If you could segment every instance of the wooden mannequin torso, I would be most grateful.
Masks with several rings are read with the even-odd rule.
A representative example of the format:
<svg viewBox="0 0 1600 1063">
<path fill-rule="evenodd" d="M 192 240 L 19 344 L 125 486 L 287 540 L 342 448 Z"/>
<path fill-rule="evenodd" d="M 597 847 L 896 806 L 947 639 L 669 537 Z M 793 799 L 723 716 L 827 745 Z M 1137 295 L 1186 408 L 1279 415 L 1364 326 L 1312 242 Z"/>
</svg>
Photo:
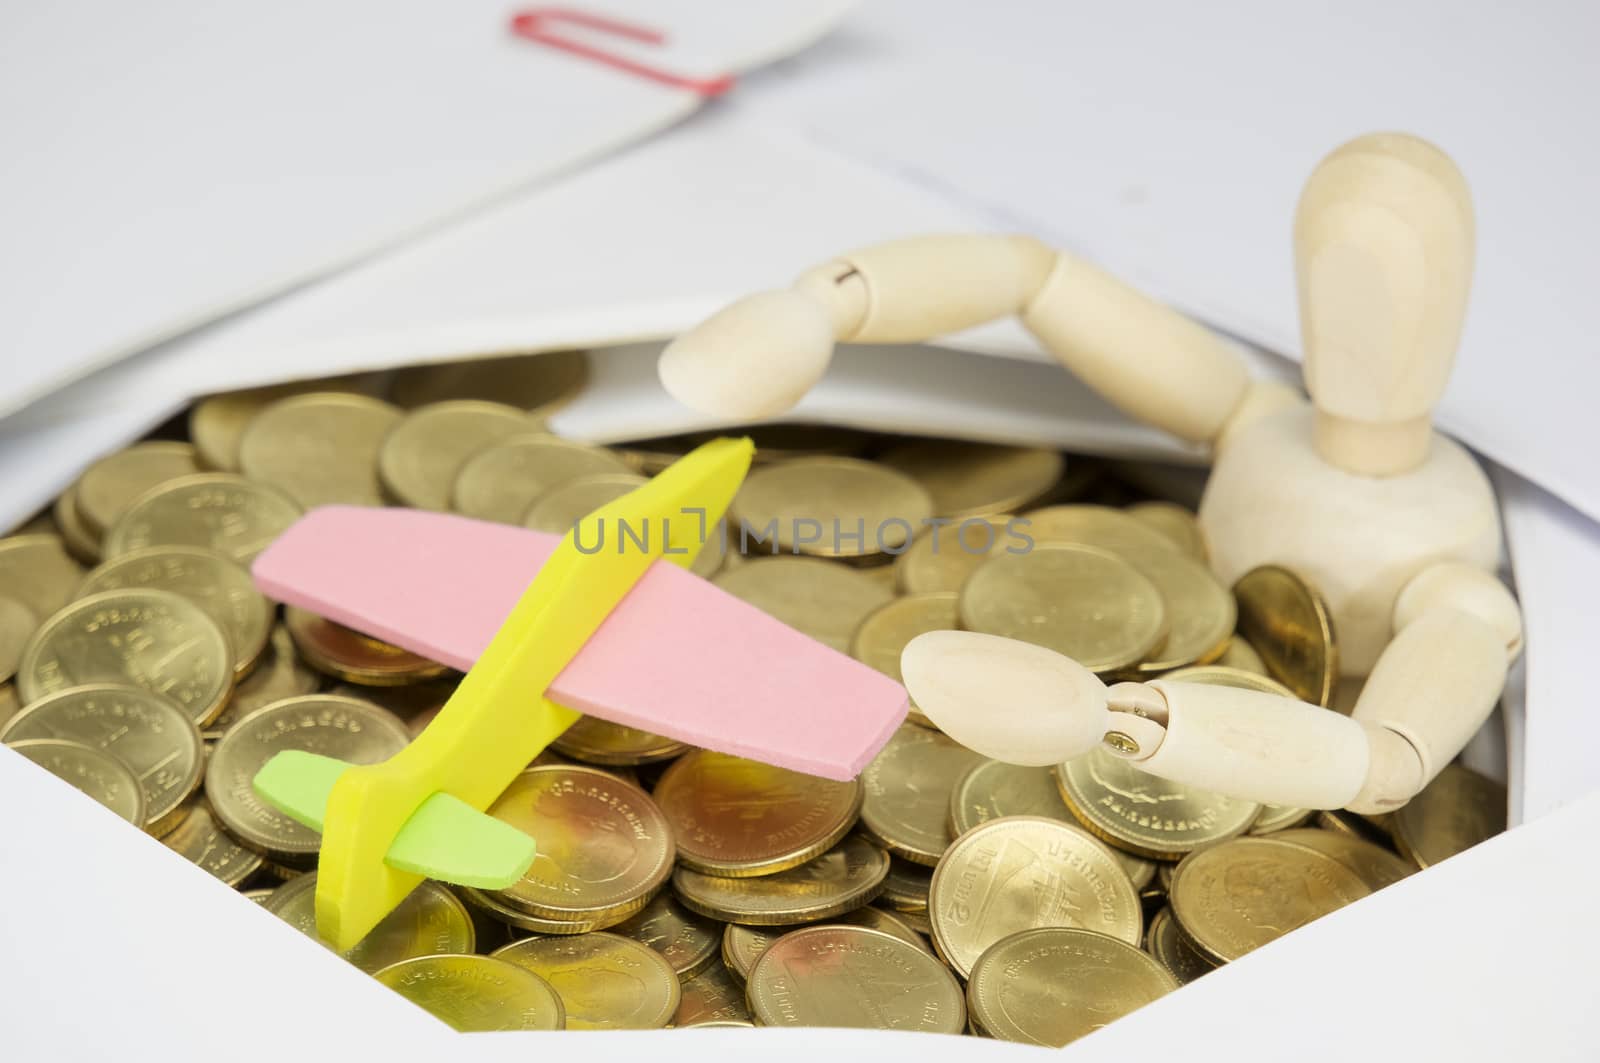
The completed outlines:
<svg viewBox="0 0 1600 1063">
<path fill-rule="evenodd" d="M 1408 472 L 1380 477 L 1351 474 L 1328 463 L 1313 447 L 1313 407 L 1303 404 L 1265 415 L 1230 434 L 1214 465 L 1198 512 L 1215 573 L 1228 586 L 1256 565 L 1276 563 L 1296 571 L 1320 591 L 1329 605 L 1339 643 L 1341 674 L 1365 677 L 1393 635 L 1393 610 L 1401 590 L 1419 573 L 1437 562 L 1460 561 L 1493 572 L 1500 555 L 1501 532 L 1491 486 L 1482 469 L 1460 444 L 1434 432 L 1425 462 Z"/>
</svg>

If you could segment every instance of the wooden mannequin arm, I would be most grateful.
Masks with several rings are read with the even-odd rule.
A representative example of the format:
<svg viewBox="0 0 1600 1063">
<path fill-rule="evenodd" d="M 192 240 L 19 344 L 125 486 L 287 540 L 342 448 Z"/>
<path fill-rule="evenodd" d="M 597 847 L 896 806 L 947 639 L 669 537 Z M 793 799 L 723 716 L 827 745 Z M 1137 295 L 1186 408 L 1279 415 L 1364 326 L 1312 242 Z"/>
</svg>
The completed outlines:
<svg viewBox="0 0 1600 1063">
<path fill-rule="evenodd" d="M 670 345 L 662 355 L 659 374 L 668 391 L 690 406 L 728 417 L 767 417 L 786 411 L 822 377 L 836 342 L 897 343 L 921 341 L 1015 314 L 1061 363 L 1130 415 L 1193 442 L 1214 442 L 1246 397 L 1249 381 L 1240 358 L 1210 331 L 1082 260 L 1023 236 L 918 236 L 865 248 L 807 271 L 786 291 L 761 293 L 732 304 Z"/>
<path fill-rule="evenodd" d="M 1379 813 L 1400 807 L 1431 781 L 1461 750 L 1489 716 L 1501 696 L 1509 664 L 1522 649 L 1520 611 L 1510 591 L 1491 574 L 1462 563 L 1440 563 L 1416 576 L 1401 593 L 1394 609 L 1395 636 L 1378 659 L 1351 714 L 1373 736 L 1373 768 L 1364 787 L 1348 806 L 1356 812 Z"/>
<path fill-rule="evenodd" d="M 1464 564 L 1442 563 L 1424 571 L 1407 585 L 1395 605 L 1396 634 L 1377 662 L 1350 718 L 1293 699 L 1238 689 L 1159 680 L 1146 684 L 1120 684 L 1107 691 L 1113 731 L 1125 721 L 1138 749 L 1118 752 L 1154 775 L 1252 800 L 1310 808 L 1349 808 L 1357 812 L 1382 813 L 1404 805 L 1456 756 L 1489 715 L 1502 693 L 1508 664 L 1521 646 L 1520 616 L 1510 592 L 1490 574 Z"/>
</svg>

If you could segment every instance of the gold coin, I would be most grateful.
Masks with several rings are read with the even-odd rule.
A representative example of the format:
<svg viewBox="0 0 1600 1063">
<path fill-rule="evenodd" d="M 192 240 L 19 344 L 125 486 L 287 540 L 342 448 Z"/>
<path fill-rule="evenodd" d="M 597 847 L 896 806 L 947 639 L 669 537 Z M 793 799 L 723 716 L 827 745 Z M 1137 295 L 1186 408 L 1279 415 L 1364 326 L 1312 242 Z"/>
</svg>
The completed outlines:
<svg viewBox="0 0 1600 1063">
<path fill-rule="evenodd" d="M 301 506 L 278 488 L 228 473 L 204 473 L 172 480 L 135 499 L 106 536 L 104 554 L 110 558 L 153 546 L 193 546 L 214 551 L 246 566 L 302 514 Z"/>
<path fill-rule="evenodd" d="M 300 381 L 232 391 L 203 398 L 191 407 L 187 423 L 189 436 L 195 447 L 199 463 L 208 469 L 236 473 L 239 469 L 239 444 L 245 430 L 258 412 L 280 399 L 304 393 L 348 391 L 358 393 L 371 393 L 382 380 L 382 374 L 366 373 L 329 378 Z"/>
<path fill-rule="evenodd" d="M 4 725 L 20 711 L 21 707 L 20 699 L 16 692 L 15 685 L 11 683 L 0 683 L 0 725 Z"/>
<path fill-rule="evenodd" d="M 0 595 L 0 683 L 6 683 L 15 675 L 26 643 L 38 626 L 38 619 L 29 607 L 15 598 Z"/>
<path fill-rule="evenodd" d="M 996 942 L 974 963 L 966 994 L 975 1024 L 988 1036 L 1004 1040 L 1059 1048 L 1177 989 L 1179 983 L 1161 963 L 1132 945 L 1090 931 L 1052 927 L 1025 931 Z"/>
<path fill-rule="evenodd" d="M 47 618 L 71 601 L 85 570 L 69 554 L 60 538 L 50 534 L 28 534 L 0 538 L 0 584 L 6 595 L 19 601 L 31 611 L 36 618 Z"/>
<path fill-rule="evenodd" d="M 201 727 L 221 713 L 235 676 L 227 637 L 205 611 L 191 601 L 172 592 L 150 589 L 104 591 L 78 600 L 50 617 L 36 632 L 25 649 L 18 676 L 19 693 L 26 704 L 69 687 L 100 683 L 140 686 L 174 701 Z"/>
<path fill-rule="evenodd" d="M 734 979 L 721 961 L 714 961 L 701 971 L 685 979 L 681 985 L 681 1000 L 670 1024 L 676 1029 L 713 1026 L 750 1026 L 751 1020 L 742 986 Z"/>
<path fill-rule="evenodd" d="M 239 680 L 222 713 L 205 727 L 202 733 L 206 739 L 218 739 L 238 720 L 260 708 L 282 699 L 316 692 L 321 684 L 320 676 L 300 661 L 287 628 L 281 623 L 274 626 L 268 639 L 264 653 L 253 672 Z"/>
<path fill-rule="evenodd" d="M 1126 511 L 1128 515 L 1162 536 L 1175 548 L 1185 555 L 1203 563 L 1207 561 L 1207 549 L 1195 512 L 1186 507 L 1167 501 L 1148 501 L 1130 505 Z"/>
<path fill-rule="evenodd" d="M 935 515 L 954 519 L 1009 512 L 1033 503 L 1048 493 L 1061 477 L 1065 463 L 1058 452 L 1042 448 L 998 445 L 950 440 L 922 440 L 892 448 L 881 455 L 879 461 L 918 482 L 930 495 Z"/>
<path fill-rule="evenodd" d="M 1439 775 L 1405 805 L 1393 813 L 1391 822 L 1394 839 L 1401 853 L 1422 868 L 1430 867 L 1505 830 L 1507 819 L 1507 795 L 1504 786 L 1461 765 L 1453 764 L 1445 767 Z"/>
<path fill-rule="evenodd" d="M 894 561 L 893 572 L 898 589 L 905 594 L 959 592 L 970 574 L 997 551 L 1022 550 L 1028 546 L 1027 540 L 1013 534 L 1011 522 L 1019 518 L 1003 514 L 984 517 L 970 517 L 952 526 L 934 526 L 919 535 Z"/>
<path fill-rule="evenodd" d="M 582 918 L 570 920 L 555 920 L 538 917 L 506 904 L 491 893 L 463 886 L 459 893 L 467 904 L 504 925 L 517 928 L 538 935 L 573 935 L 584 934 L 600 929 L 599 920 L 595 918 Z"/>
<path fill-rule="evenodd" d="M 889 872 L 886 876 L 880 900 L 901 915 L 911 915 L 927 912 L 932 873 L 931 868 L 891 856 Z"/>
<path fill-rule="evenodd" d="M 552 742 L 552 748 L 563 755 L 588 763 L 606 766 L 632 766 L 669 760 L 684 753 L 689 747 L 683 742 L 590 716 L 583 716 Z"/>
<path fill-rule="evenodd" d="M 204 797 L 189 802 L 183 818 L 173 830 L 161 839 L 163 844 L 228 886 L 236 887 L 262 867 L 262 855 L 236 844 L 217 824 Z"/>
<path fill-rule="evenodd" d="M 885 466 L 854 458 L 812 457 L 753 470 L 733 500 L 732 516 L 783 551 L 822 557 L 864 557 L 904 549 L 933 514 L 933 499 L 916 481 Z"/>
<path fill-rule="evenodd" d="M 1154 674 L 1190 664 L 1210 662 L 1223 653 L 1236 625 L 1235 602 L 1206 566 L 1175 550 L 1169 540 L 1122 511 L 1094 505 L 1062 505 L 1028 513 L 1029 533 L 1041 543 L 1079 543 L 1105 550 L 1127 561 L 1157 588 L 1164 602 L 1169 626 L 1165 638 L 1133 670 L 1142 675 Z"/>
<path fill-rule="evenodd" d="M 985 949 L 1010 934 L 1040 927 L 1076 927 L 1110 935 L 1137 947 L 1142 937 L 1143 923 L 1139 895 L 1111 851 L 1099 841 L 1066 824 L 1037 817 L 1021 816 L 992 820 L 959 837 L 936 868 L 931 882 L 929 911 L 934 942 L 941 956 L 964 978 Z"/>
<path fill-rule="evenodd" d="M 660 809 L 642 790 L 596 768 L 548 766 L 527 769 L 512 782 L 488 813 L 537 839 L 537 855 L 520 882 L 495 894 L 498 900 L 542 918 L 556 920 L 593 920 L 600 926 L 613 925 L 644 908 L 670 875 L 675 852 L 670 828 Z"/>
<path fill-rule="evenodd" d="M 667 961 L 647 946 L 616 934 L 600 932 L 571 937 L 539 937 L 522 939 L 496 950 L 492 956 L 532 971 L 550 984 L 562 999 L 569 1029 L 659 1029 L 669 1024 L 681 1000 L 679 978 Z"/>
<path fill-rule="evenodd" d="M 1149 859 L 1176 860 L 1186 853 L 1244 834 L 1260 813 L 1260 805 L 1159 778 L 1099 747 L 1091 752 L 1057 766 L 1056 775 L 1062 798 L 1080 823 L 1099 838 Z"/>
<path fill-rule="evenodd" d="M 186 813 L 184 802 L 199 788 L 204 768 L 204 749 L 199 732 L 192 720 L 171 701 L 141 688 L 100 684 L 67 689 L 32 703 L 0 731 L 0 742 L 34 739 L 58 739 L 94 747 L 123 762 L 134 774 L 143 792 L 146 816 L 145 829 L 158 838 L 176 827 Z"/>
<path fill-rule="evenodd" d="M 1164 675 L 1162 679 L 1207 685 L 1227 686 L 1294 699 L 1295 695 L 1287 687 L 1262 674 L 1221 664 L 1194 666 L 1175 670 Z M 1249 830 L 1252 835 L 1265 835 L 1301 825 L 1313 815 L 1313 810 L 1281 805 L 1264 805 Z"/>
<path fill-rule="evenodd" d="M 444 885 L 425 879 L 363 938 L 342 956 L 352 964 L 370 974 L 407 959 L 433 955 L 473 953 L 476 943 L 473 925 L 467 909 Z M 275 890 L 263 907 L 320 944 L 326 944 L 317 932 L 315 912 L 316 872 L 309 872 L 292 879 Z"/>
<path fill-rule="evenodd" d="M 1146 950 L 1171 973 L 1180 985 L 1187 984 L 1216 968 L 1216 964 L 1206 958 L 1182 937 L 1168 907 L 1164 906 L 1151 919 L 1146 941 Z"/>
<path fill-rule="evenodd" d="M 747 979 L 756 962 L 773 943 L 788 933 L 802 928 L 804 924 L 794 925 L 755 927 L 729 923 L 724 928 L 721 938 L 721 956 L 727 970 L 741 982 Z M 898 917 L 869 905 L 827 920 L 829 925 L 853 925 L 887 933 L 933 956 L 932 950 L 915 930 Z"/>
<path fill-rule="evenodd" d="M 249 423 L 239 443 L 239 464 L 244 475 L 279 488 L 304 509 L 333 504 L 381 506 L 384 501 L 376 466 L 382 440 L 403 414 L 391 404 L 362 395 L 322 392 L 282 398 L 261 410 Z"/>
<path fill-rule="evenodd" d="M 519 524 L 535 500 L 562 485 L 587 476 L 632 473 L 627 463 L 609 451 L 544 433 L 529 433 L 500 440 L 469 457 L 458 469 L 451 492 L 451 507 L 466 516 L 509 524 Z"/>
<path fill-rule="evenodd" d="M 672 875 L 673 888 L 686 907 L 715 919 L 752 925 L 778 925 L 814 921 L 833 917 L 866 905 L 880 892 L 889 867 L 888 855 L 858 836 L 850 836 L 832 849 L 806 863 L 772 875 L 740 879 L 710 876 L 680 866 Z"/>
<path fill-rule="evenodd" d="M 1416 871 L 1416 867 L 1380 846 L 1364 839 L 1351 837 L 1325 830 L 1307 828 L 1285 830 L 1274 835 L 1275 840 L 1306 847 L 1332 857 L 1360 877 L 1370 890 L 1375 891 L 1407 877 Z"/>
<path fill-rule="evenodd" d="M 240 895 L 248 899 L 258 905 L 264 906 L 266 901 L 274 893 L 274 888 L 263 887 L 247 890 L 239 891 Z"/>
<path fill-rule="evenodd" d="M 609 473 L 582 477 L 562 484 L 537 497 L 522 518 L 522 525 L 532 530 L 564 536 L 584 517 L 598 508 L 623 496 L 647 482 L 645 478 L 631 473 Z M 612 543 L 608 546 L 600 539 L 585 546 L 621 551 L 620 527 L 603 525 L 602 534 L 612 535 Z"/>
<path fill-rule="evenodd" d="M 747 983 L 747 999 L 754 1021 L 763 1026 L 818 1026 L 909 1030 L 957 1034 L 965 1029 L 966 1009 L 962 989 L 948 969 L 927 953 L 890 934 L 860 927 L 829 925 L 803 928 L 783 936 L 766 950 L 752 969 Z"/>
<path fill-rule="evenodd" d="M 92 534 L 102 535 L 114 525 L 131 502 L 151 489 L 171 480 L 199 472 L 194 449 L 190 444 L 177 442 L 150 442 L 138 444 L 98 460 L 84 472 L 74 487 L 74 503 L 78 514 Z"/>
<path fill-rule="evenodd" d="M 1104 550 L 1075 544 L 1041 543 L 1026 554 L 1000 554 L 989 559 L 968 578 L 960 594 L 960 612 L 963 628 L 1016 639 L 1049 648 L 1072 658 L 1094 672 L 1116 671 L 1138 663 L 1159 644 L 1167 628 L 1167 610 L 1159 589 L 1128 562 Z"/>
<path fill-rule="evenodd" d="M 1187 940 L 1213 961 L 1229 962 L 1317 918 L 1367 895 L 1370 891 L 1358 875 L 1334 858 L 1305 847 L 1269 838 L 1239 838 L 1191 854 L 1174 871 L 1170 895 L 1172 913 Z"/>
<path fill-rule="evenodd" d="M 900 656 L 907 643 L 917 636 L 930 631 L 956 629 L 959 625 L 958 594 L 951 592 L 909 595 L 889 601 L 866 617 L 854 634 L 851 647 L 852 656 L 895 680 L 901 682 Z M 917 707 L 913 699 L 907 718 L 924 727 L 935 728 L 934 724 Z"/>
<path fill-rule="evenodd" d="M 492 957 L 472 955 L 434 955 L 408 959 L 382 969 L 373 976 L 380 982 L 460 1032 L 477 1032 L 519 1030 L 557 1030 L 566 1028 L 563 1004 L 555 989 L 531 971 Z"/>
<path fill-rule="evenodd" d="M 52 508 L 53 519 L 68 552 L 79 562 L 92 565 L 98 563 L 102 556 L 103 536 L 92 529 L 83 518 L 77 503 L 77 486 L 75 482 L 58 496 Z"/>
<path fill-rule="evenodd" d="M 359 632 L 295 606 L 285 606 L 284 622 L 299 653 L 312 667 L 324 673 L 358 685 L 383 687 L 409 684 L 439 677 L 450 670 L 446 666 Z"/>
<path fill-rule="evenodd" d="M 442 401 L 472 399 L 494 400 L 544 417 L 567 402 L 583 388 L 589 378 L 589 355 L 583 351 L 547 351 L 406 367 L 396 372 L 390 390 L 391 399 L 405 409 Z"/>
<path fill-rule="evenodd" d="M 74 787 L 131 824 L 142 828 L 147 819 L 145 801 L 138 779 L 122 761 L 98 749 L 75 742 L 51 738 L 8 740 L 7 746 L 46 771 Z"/>
<path fill-rule="evenodd" d="M 642 911 L 612 928 L 615 933 L 650 947 L 661 955 L 681 979 L 690 978 L 707 967 L 716 959 L 722 937 L 720 928 L 717 923 L 683 907 L 669 891 L 658 894 Z"/>
<path fill-rule="evenodd" d="M 1247 572 L 1232 587 L 1238 610 L 1238 630 L 1264 661 L 1267 672 L 1288 687 L 1298 698 L 1318 705 L 1329 706 L 1339 671 L 1335 636 L 1327 604 L 1306 582 L 1285 567 L 1267 564 Z"/>
<path fill-rule="evenodd" d="M 771 874 L 801 865 L 829 849 L 851 829 L 863 805 L 862 779 L 839 782 L 709 750 L 695 750 L 668 767 L 654 789 L 654 797 L 672 827 L 680 865 L 706 874 L 729 877 L 747 877 Z"/>
<path fill-rule="evenodd" d="M 455 477 L 471 455 L 505 438 L 533 430 L 537 424 L 522 411 L 502 403 L 477 400 L 452 400 L 419 406 L 408 413 L 385 435 L 378 457 L 378 471 L 384 490 L 401 504 L 415 508 L 438 511 L 448 510 Z"/>
<path fill-rule="evenodd" d="M 902 724 L 860 775 L 867 794 L 861 808 L 861 824 L 864 831 L 895 856 L 929 866 L 936 864 L 951 842 L 948 818 L 951 792 L 960 776 L 984 758 L 940 732 L 908 724 Z"/>
<path fill-rule="evenodd" d="M 1016 765 L 994 760 L 981 760 L 966 771 L 952 788 L 949 806 L 949 828 L 953 838 L 986 822 L 1009 816 L 1034 816 L 1060 821 L 1076 829 L 1081 829 L 1062 799 L 1051 769 Z M 1112 849 L 1136 889 L 1144 889 L 1156 875 L 1156 864 L 1131 853 Z"/>
<path fill-rule="evenodd" d="M 259 797 L 252 786 L 255 775 L 278 751 L 298 749 L 358 764 L 373 764 L 390 758 L 406 745 L 410 738 L 401 722 L 385 711 L 360 700 L 321 693 L 281 700 L 243 718 L 217 743 L 210 756 L 205 779 L 205 792 L 217 820 L 233 838 L 279 863 L 297 868 L 313 866 L 320 844 L 320 834 L 288 817 Z"/>
<path fill-rule="evenodd" d="M 1236 634 L 1230 640 L 1227 648 L 1215 663 L 1220 666 L 1234 668 L 1264 676 L 1269 675 L 1266 666 L 1260 655 L 1244 638 Z"/>
<path fill-rule="evenodd" d="M 80 597 L 104 591 L 143 588 L 171 591 L 195 603 L 211 617 L 227 637 L 236 674 L 245 675 L 253 669 L 264 652 L 273 621 L 273 608 L 257 589 L 247 569 L 217 553 L 196 547 L 153 547 L 124 554 L 102 564 L 87 575 L 79 589 Z"/>
<path fill-rule="evenodd" d="M 868 614 L 894 598 L 894 593 L 864 574 L 844 566 L 812 558 L 780 557 L 755 559 L 725 570 L 712 581 L 715 585 L 795 629 L 839 651 L 848 654 L 853 634 Z"/>
</svg>

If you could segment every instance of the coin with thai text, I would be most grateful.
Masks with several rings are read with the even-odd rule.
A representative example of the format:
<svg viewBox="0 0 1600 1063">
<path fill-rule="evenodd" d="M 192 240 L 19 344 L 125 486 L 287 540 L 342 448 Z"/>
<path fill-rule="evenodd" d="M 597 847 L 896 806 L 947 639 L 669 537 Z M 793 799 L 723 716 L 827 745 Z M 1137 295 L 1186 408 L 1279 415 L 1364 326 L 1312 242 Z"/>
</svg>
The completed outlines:
<svg viewBox="0 0 1600 1063">
<path fill-rule="evenodd" d="M 119 759 L 98 749 L 75 742 L 51 738 L 6 741 L 8 747 L 56 777 L 66 782 L 129 823 L 141 827 L 148 819 L 142 789 L 132 771 Z"/>
<path fill-rule="evenodd" d="M 94 593 L 65 607 L 45 621 L 26 646 L 18 673 L 18 689 L 25 704 L 73 686 L 107 683 L 139 686 L 172 700 L 202 727 L 220 714 L 235 680 L 231 647 L 224 632 L 204 610 L 189 599 L 168 591 L 142 588 Z"/>
<path fill-rule="evenodd" d="M 984 758 L 939 732 L 910 724 L 902 724 L 860 775 L 866 794 L 861 811 L 861 826 L 876 841 L 895 856 L 929 866 L 936 864 L 951 842 L 948 813 L 953 788 L 964 773 Z"/>
<path fill-rule="evenodd" d="M 550 984 L 524 968 L 492 957 L 472 955 L 435 955 L 405 960 L 377 971 L 374 978 L 460 1032 L 565 1029 L 565 1017 L 561 999 Z"/>
<path fill-rule="evenodd" d="M 1175 860 L 1187 853 L 1248 832 L 1260 812 L 1261 805 L 1159 778 L 1099 747 L 1091 752 L 1057 766 L 1055 775 L 1064 802 L 1086 829 L 1117 846 L 1149 859 Z"/>
<path fill-rule="evenodd" d="M 67 689 L 33 702 L 0 731 L 0 742 L 34 739 L 60 739 L 100 749 L 123 762 L 136 776 L 145 800 L 146 830 L 159 838 L 177 826 L 187 812 L 184 804 L 201 784 L 205 758 L 200 733 L 191 718 L 166 698 L 137 687 L 98 684 Z"/>
<path fill-rule="evenodd" d="M 1313 920 L 1367 895 L 1371 891 L 1356 873 L 1332 857 L 1312 849 L 1269 838 L 1239 838 L 1189 855 L 1174 871 L 1170 895 L 1171 910 L 1183 935 L 1208 959 L 1227 963 Z"/>
<path fill-rule="evenodd" d="M 215 746 L 206 768 L 205 792 L 218 822 L 237 840 L 279 864 L 301 868 L 314 864 L 320 844 L 320 834 L 290 818 L 260 797 L 252 786 L 255 775 L 278 751 L 301 750 L 357 764 L 373 764 L 390 758 L 407 744 L 410 738 L 402 722 L 378 707 L 357 699 L 326 694 L 311 694 L 274 703 L 239 720 Z"/>
<path fill-rule="evenodd" d="M 672 869 L 675 852 L 671 828 L 656 803 L 640 789 L 596 768 L 550 766 L 530 768 L 518 776 L 489 809 L 489 814 L 537 839 L 537 856 L 520 881 L 494 894 L 499 901 L 545 919 L 592 921 L 597 929 L 616 924 L 644 907 L 665 882 Z"/>
<path fill-rule="evenodd" d="M 570 937 L 530 937 L 512 943 L 492 953 L 494 957 L 530 970 L 550 984 L 562 998 L 568 1029 L 659 1029 L 670 1023 L 682 998 L 677 972 L 656 952 L 639 942 L 611 933 L 600 932 Z"/>
<path fill-rule="evenodd" d="M 1059 1048 L 1178 988 L 1178 982 L 1164 966 L 1131 944 L 1089 931 L 1051 927 L 1021 932 L 996 942 L 974 963 L 966 993 L 975 1026 L 992 1038 Z"/>
<path fill-rule="evenodd" d="M 172 591 L 196 603 L 216 622 L 228 639 L 237 675 L 249 674 L 264 653 L 273 622 L 273 608 L 256 587 L 247 569 L 224 556 L 204 548 L 164 546 L 141 549 L 115 557 L 90 572 L 79 587 L 79 596 L 112 590 L 144 588 Z"/>
<path fill-rule="evenodd" d="M 210 549 L 246 566 L 303 514 L 299 504 L 273 485 L 226 473 L 204 473 L 171 480 L 134 500 L 105 537 L 104 554 L 109 558 L 156 546 L 186 546 Z"/>
<path fill-rule="evenodd" d="M 709 750 L 697 750 L 677 760 L 666 770 L 654 789 L 654 798 L 673 827 L 679 865 L 711 875 L 745 877 L 769 874 L 804 864 L 833 846 L 854 824 L 864 799 L 861 779 L 839 782 Z"/>
<path fill-rule="evenodd" d="M 1043 927 L 1073 927 L 1106 934 L 1135 946 L 1142 940 L 1143 922 L 1139 893 L 1105 844 L 1066 824 L 1037 817 L 1019 816 L 993 820 L 959 837 L 936 868 L 931 883 L 929 909 L 934 941 L 941 956 L 960 974 L 966 977 L 981 954 L 998 940 L 1020 931 Z"/>
<path fill-rule="evenodd" d="M 821 1026 L 924 1031 L 951 1034 L 963 1032 L 967 1020 L 963 991 L 952 973 L 927 952 L 887 933 L 854 926 L 823 925 L 796 930 L 775 941 L 761 956 L 750 973 L 745 990 L 753 1019 L 763 1026 Z"/>
</svg>

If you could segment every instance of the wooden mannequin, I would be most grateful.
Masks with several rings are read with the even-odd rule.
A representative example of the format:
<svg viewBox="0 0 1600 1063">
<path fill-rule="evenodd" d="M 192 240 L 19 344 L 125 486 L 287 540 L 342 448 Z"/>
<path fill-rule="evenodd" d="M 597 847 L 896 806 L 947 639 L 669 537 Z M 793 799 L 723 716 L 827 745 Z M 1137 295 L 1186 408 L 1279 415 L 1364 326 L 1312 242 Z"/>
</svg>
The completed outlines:
<svg viewBox="0 0 1600 1063">
<path fill-rule="evenodd" d="M 1059 361 L 1131 416 L 1213 448 L 1214 468 L 1199 510 L 1214 569 L 1224 584 L 1266 562 L 1291 567 L 1321 591 L 1331 608 L 1345 675 L 1369 677 L 1350 718 L 1276 695 L 1159 680 L 1106 687 L 1074 662 L 1035 647 L 965 632 L 933 632 L 907 647 L 903 673 L 920 707 L 954 737 L 995 758 L 1044 765 L 1082 754 L 1113 732 L 1106 748 L 1163 777 L 1268 803 L 1380 813 L 1405 804 L 1455 756 L 1493 709 L 1522 639 L 1517 602 L 1493 574 L 1501 538 L 1494 498 L 1485 475 L 1461 446 L 1431 430 L 1430 414 L 1449 377 L 1469 290 L 1474 240 L 1469 190 L 1452 162 L 1435 147 L 1408 135 L 1376 134 L 1353 140 L 1324 159 L 1309 179 L 1297 211 L 1294 233 L 1309 406 L 1287 387 L 1251 381 L 1235 353 L 1206 330 L 1086 263 L 1023 236 L 922 237 L 873 247 L 805 272 L 789 291 L 757 294 L 730 306 L 668 347 L 659 364 L 662 382 L 680 401 L 723 416 L 768 417 L 792 406 L 824 373 L 836 342 L 915 342 L 1015 313 Z"/>
</svg>

